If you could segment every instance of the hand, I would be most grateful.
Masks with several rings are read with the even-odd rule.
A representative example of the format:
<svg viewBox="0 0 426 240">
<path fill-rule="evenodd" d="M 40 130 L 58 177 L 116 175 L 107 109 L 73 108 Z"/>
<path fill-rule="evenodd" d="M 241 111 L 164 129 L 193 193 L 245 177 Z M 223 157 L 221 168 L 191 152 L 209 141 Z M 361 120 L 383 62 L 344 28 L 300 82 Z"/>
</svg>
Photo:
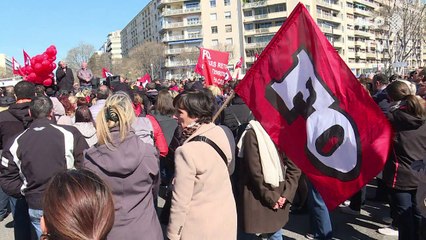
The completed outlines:
<svg viewBox="0 0 426 240">
<path fill-rule="evenodd" d="M 286 201 L 286 198 L 282 197 L 280 197 L 278 201 L 277 202 L 278 206 L 279 204 L 279 208 L 283 208 Z"/>
</svg>

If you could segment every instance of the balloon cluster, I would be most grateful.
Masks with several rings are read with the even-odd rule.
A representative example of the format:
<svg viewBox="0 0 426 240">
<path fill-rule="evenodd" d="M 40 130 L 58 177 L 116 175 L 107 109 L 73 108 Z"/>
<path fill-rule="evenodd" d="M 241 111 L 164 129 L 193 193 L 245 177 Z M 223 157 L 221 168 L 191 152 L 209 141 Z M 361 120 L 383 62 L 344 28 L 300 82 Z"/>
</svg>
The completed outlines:
<svg viewBox="0 0 426 240">
<path fill-rule="evenodd" d="M 54 76 L 52 72 L 56 67 L 56 63 L 55 63 L 57 51 L 55 46 L 52 45 L 47 48 L 45 52 L 41 54 L 35 56 L 30 59 L 31 64 L 23 67 L 22 66 L 21 70 L 24 75 L 24 79 L 28 81 L 32 82 L 36 84 L 42 84 L 45 86 L 51 86 L 53 81 Z"/>
</svg>

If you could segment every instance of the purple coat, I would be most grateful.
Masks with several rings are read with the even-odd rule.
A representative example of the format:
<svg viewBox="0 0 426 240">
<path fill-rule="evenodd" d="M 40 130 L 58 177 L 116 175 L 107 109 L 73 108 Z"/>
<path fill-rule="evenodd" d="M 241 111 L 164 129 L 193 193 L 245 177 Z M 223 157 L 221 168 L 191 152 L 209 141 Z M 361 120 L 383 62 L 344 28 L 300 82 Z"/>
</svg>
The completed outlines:
<svg viewBox="0 0 426 240">
<path fill-rule="evenodd" d="M 133 132 L 129 133 L 122 143 L 119 143 L 119 133 L 113 130 L 112 135 L 116 147 L 112 150 L 108 149 L 106 145 L 94 146 L 89 149 L 85 152 L 84 166 L 97 174 L 110 186 L 114 198 L 115 214 L 115 221 L 112 229 L 107 239 L 146 240 L 163 240 L 163 236 L 160 224 L 154 206 L 154 199 L 159 186 L 159 161 L 154 147 L 141 141 Z"/>
</svg>

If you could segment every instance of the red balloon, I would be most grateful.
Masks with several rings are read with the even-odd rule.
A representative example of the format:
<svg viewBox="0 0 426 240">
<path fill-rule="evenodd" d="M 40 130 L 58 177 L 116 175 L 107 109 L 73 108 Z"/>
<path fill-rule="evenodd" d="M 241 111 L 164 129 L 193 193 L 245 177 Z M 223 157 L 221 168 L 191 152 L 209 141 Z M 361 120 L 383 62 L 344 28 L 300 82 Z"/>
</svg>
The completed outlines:
<svg viewBox="0 0 426 240">
<path fill-rule="evenodd" d="M 55 68 L 56 69 L 57 66 L 56 63 L 53 62 L 51 65 L 52 65 L 52 72 Z"/>
<path fill-rule="evenodd" d="M 53 73 L 51 73 L 47 76 L 52 79 L 53 79 L 54 76 Z"/>
<path fill-rule="evenodd" d="M 48 78 L 44 80 L 43 83 L 44 86 L 51 86 L 52 84 L 52 79 L 50 78 Z"/>
<path fill-rule="evenodd" d="M 29 74 L 26 78 L 26 79 L 30 81 L 34 81 L 37 77 L 36 73 L 33 72 Z"/>
<path fill-rule="evenodd" d="M 36 63 L 33 67 L 35 73 L 40 73 L 42 70 L 42 64 L 40 63 Z"/>
<path fill-rule="evenodd" d="M 32 57 L 30 61 L 32 66 L 34 66 L 36 64 L 36 60 L 35 57 Z"/>
<path fill-rule="evenodd" d="M 54 57 L 56 58 L 57 51 L 55 46 L 53 45 L 49 46 L 46 50 L 46 54 L 50 56 L 48 57 L 52 57 L 50 58 Z"/>
<path fill-rule="evenodd" d="M 42 56 L 43 60 L 44 61 L 49 59 L 49 55 L 46 53 L 44 53 L 40 56 Z"/>
</svg>

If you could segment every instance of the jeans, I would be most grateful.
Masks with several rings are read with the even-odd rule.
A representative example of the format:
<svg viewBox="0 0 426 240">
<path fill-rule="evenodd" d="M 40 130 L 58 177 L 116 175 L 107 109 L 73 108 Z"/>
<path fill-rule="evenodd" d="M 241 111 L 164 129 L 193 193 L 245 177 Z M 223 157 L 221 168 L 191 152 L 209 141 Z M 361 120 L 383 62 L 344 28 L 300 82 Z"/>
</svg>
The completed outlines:
<svg viewBox="0 0 426 240">
<path fill-rule="evenodd" d="M 281 240 L 285 239 L 283 235 L 282 234 L 282 229 L 279 229 L 277 232 L 273 233 L 267 233 L 261 234 L 258 236 L 255 234 L 250 233 L 246 233 L 241 231 L 238 232 L 238 240 Z"/>
<path fill-rule="evenodd" d="M 399 240 L 415 240 L 419 239 L 420 234 L 420 230 L 422 218 L 417 208 L 416 199 L 416 190 L 401 190 L 391 189 L 390 193 L 391 197 L 391 205 L 393 216 L 392 216 L 394 221 L 393 224 L 397 226 L 399 234 L 398 237 Z"/>
<path fill-rule="evenodd" d="M 4 219 L 6 217 L 7 213 L 9 210 L 9 198 L 10 198 L 6 193 L 5 194 L 1 188 L 0 189 L 0 220 Z"/>
<path fill-rule="evenodd" d="M 31 209 L 31 207 L 28 211 L 30 217 L 31 223 L 35 230 L 37 235 L 38 239 L 40 239 L 42 232 L 40 224 L 41 218 L 43 215 L 43 210 Z"/>
<path fill-rule="evenodd" d="M 308 204 L 310 215 L 310 222 L 313 235 L 315 239 L 328 240 L 332 238 L 332 227 L 330 218 L 328 210 L 320 194 L 316 190 L 309 181 Z"/>
<path fill-rule="evenodd" d="M 10 201 L 11 205 L 12 212 L 14 220 L 14 236 L 15 240 L 20 240 L 37 239 L 34 232 L 31 227 L 31 223 L 28 210 L 28 206 L 25 198 L 20 198 L 16 199 L 11 197 L 12 201 Z"/>
</svg>

